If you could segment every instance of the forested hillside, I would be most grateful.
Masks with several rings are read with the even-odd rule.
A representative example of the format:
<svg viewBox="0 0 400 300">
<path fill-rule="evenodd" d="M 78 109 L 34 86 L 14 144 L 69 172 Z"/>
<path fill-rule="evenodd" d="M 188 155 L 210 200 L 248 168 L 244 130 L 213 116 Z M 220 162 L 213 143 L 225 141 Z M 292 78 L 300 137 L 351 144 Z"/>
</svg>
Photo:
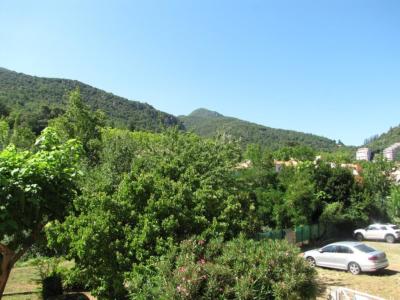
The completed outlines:
<svg viewBox="0 0 400 300">
<path fill-rule="evenodd" d="M 383 134 L 374 136 L 365 140 L 365 146 L 370 148 L 374 151 L 377 152 L 381 151 L 386 148 L 395 143 L 400 142 L 400 126 L 396 126 L 389 129 L 388 132 L 384 133 Z"/>
<path fill-rule="evenodd" d="M 30 119 L 28 123 L 36 124 L 40 127 L 37 131 L 46 125 L 47 119 L 61 114 L 65 108 L 69 93 L 79 87 L 83 100 L 94 110 L 99 109 L 106 113 L 109 123 L 117 127 L 127 127 L 131 129 L 144 130 L 159 131 L 163 128 L 177 125 L 181 127 L 179 120 L 174 116 L 154 109 L 151 105 L 129 100 L 90 86 L 75 80 L 46 78 L 31 76 L 0 68 L 0 114 L 4 114 L 8 111 L 19 111 L 29 115 L 25 117 Z"/>
<path fill-rule="evenodd" d="M 289 130 L 277 129 L 272 128 L 241 120 L 236 118 L 227 117 L 215 112 L 204 109 L 200 109 L 193 111 L 189 116 L 179 116 L 187 130 L 192 131 L 200 136 L 213 137 L 219 134 L 227 134 L 240 139 L 242 144 L 245 145 L 252 143 L 256 143 L 274 150 L 286 146 L 303 145 L 311 147 L 316 150 L 329 151 L 337 149 L 337 145 L 335 141 L 324 137 Z"/>
</svg>

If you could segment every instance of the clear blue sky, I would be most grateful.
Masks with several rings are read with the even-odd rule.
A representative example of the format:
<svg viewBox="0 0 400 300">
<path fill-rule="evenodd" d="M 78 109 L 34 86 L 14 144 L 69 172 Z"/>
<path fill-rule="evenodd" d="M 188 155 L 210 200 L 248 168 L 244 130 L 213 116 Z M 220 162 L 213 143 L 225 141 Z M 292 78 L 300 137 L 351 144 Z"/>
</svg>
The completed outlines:
<svg viewBox="0 0 400 300">
<path fill-rule="evenodd" d="M 400 124 L 400 1 L 396 0 L 268 1 L 231 0 L 131 1 L 48 0 L 32 1 L 0 0 L 0 66 L 32 75 L 76 79 L 121 96 L 149 103 L 156 108 L 176 115 L 187 114 L 196 108 L 203 107 L 228 115 L 273 127 L 302 131 L 342 140 L 345 144 L 360 145 L 365 138 Z"/>
</svg>

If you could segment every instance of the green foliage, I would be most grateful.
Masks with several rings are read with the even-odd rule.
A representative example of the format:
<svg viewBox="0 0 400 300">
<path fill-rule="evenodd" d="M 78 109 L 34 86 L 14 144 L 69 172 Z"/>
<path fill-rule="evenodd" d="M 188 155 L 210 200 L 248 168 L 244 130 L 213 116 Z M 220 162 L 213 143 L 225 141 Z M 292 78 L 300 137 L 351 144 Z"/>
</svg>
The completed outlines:
<svg viewBox="0 0 400 300">
<path fill-rule="evenodd" d="M 398 186 L 393 186 L 391 190 L 390 197 L 389 195 L 387 200 L 388 204 L 387 207 L 387 212 L 390 217 L 392 222 L 396 224 L 400 223 L 400 187 Z"/>
<path fill-rule="evenodd" d="M 274 207 L 275 208 L 274 212 L 275 222 L 279 228 L 288 228 L 294 225 L 310 224 L 312 214 L 315 210 L 316 203 L 314 183 L 312 181 L 309 174 L 298 169 L 287 186 L 281 204 Z"/>
<path fill-rule="evenodd" d="M 390 174 L 394 166 L 392 162 L 386 160 L 381 157 L 377 159 L 372 163 L 364 162 L 362 165 L 362 175 L 363 179 L 364 187 L 366 191 L 369 195 L 375 195 L 382 199 L 387 196 L 390 192 L 391 183 L 390 178 Z"/>
<path fill-rule="evenodd" d="M 311 148 L 306 146 L 296 146 L 292 147 L 283 147 L 279 149 L 273 153 L 274 158 L 278 160 L 289 161 L 287 160 L 293 159 L 303 161 L 311 161 L 315 160 L 316 155 L 315 151 Z"/>
<path fill-rule="evenodd" d="M 333 152 L 324 152 L 320 153 L 321 158 L 325 161 L 331 162 L 334 163 L 350 163 L 354 161 L 355 159 L 355 155 L 356 149 L 353 147 L 348 146 L 346 147 L 341 147 L 335 151 Z"/>
<path fill-rule="evenodd" d="M 75 178 L 79 172 L 77 168 L 81 147 L 74 139 L 62 144 L 57 143 L 58 139 L 54 132 L 51 128 L 47 128 L 35 144 L 35 152 L 27 151 L 19 152 L 13 144 L 0 152 L 0 197 L 1 201 L 0 210 L 0 251 L 2 255 L 1 273 L 0 282 L 0 298 L 1 298 L 9 273 L 14 265 L 40 237 L 43 228 L 47 223 L 57 219 L 61 221 L 66 214 L 77 189 Z"/>
<path fill-rule="evenodd" d="M 101 128 L 104 124 L 105 117 L 103 113 L 99 111 L 93 113 L 88 106 L 83 103 L 79 89 L 77 89 L 70 93 L 68 106 L 65 114 L 51 121 L 52 126 L 56 129 L 59 134 L 67 139 L 76 138 L 81 142 L 88 158 L 91 163 L 97 162 L 98 158 L 98 154 L 101 142 L 100 137 L 101 139 L 100 132 Z"/>
<path fill-rule="evenodd" d="M 204 137 L 214 137 L 221 133 L 228 135 L 240 140 L 241 144 L 245 146 L 249 144 L 259 144 L 263 147 L 275 150 L 287 146 L 308 146 L 315 150 L 320 150 L 331 151 L 337 149 L 335 141 L 326 138 L 294 131 L 271 128 L 230 117 L 226 117 L 218 113 L 199 108 L 187 116 L 183 116 L 179 117 L 186 129 Z"/>
<path fill-rule="evenodd" d="M 224 244 L 221 240 L 211 240 L 208 244 L 204 240 L 192 239 L 183 241 L 179 246 L 174 248 L 168 253 L 148 266 L 135 265 L 127 280 L 127 285 L 131 295 L 131 299 L 313 299 L 316 294 L 316 271 L 308 266 L 302 258 L 298 256 L 298 249 L 282 241 L 266 241 L 258 242 L 246 239 L 242 236 Z"/>
<path fill-rule="evenodd" d="M 0 102 L 0 117 L 4 117 L 8 116 L 10 112 L 8 107 L 3 103 Z"/>
<path fill-rule="evenodd" d="M 46 145 L 47 138 L 54 133 L 50 128 L 43 133 L 36 146 L 37 151 L 33 153 L 28 151 L 20 152 L 13 146 L 8 147 L 0 153 L 0 180 L 1 184 L 0 197 L 2 201 L 0 209 L 0 217 L 1 221 L 0 230 L 1 239 L 11 248 L 17 249 L 30 241 L 47 222 L 56 219 L 60 219 L 66 214 L 68 205 L 72 199 L 76 187 L 74 180 L 78 172 L 75 166 L 79 158 L 79 145 L 72 140 L 60 145 Z"/>
<path fill-rule="evenodd" d="M 386 148 L 396 143 L 400 142 L 400 126 L 396 126 L 391 128 L 387 131 L 387 132 L 380 135 L 376 135 L 366 140 L 364 144 L 375 152 L 381 152 Z"/>
<path fill-rule="evenodd" d="M 137 130 L 143 130 L 160 131 L 167 127 L 177 127 L 182 128 L 180 121 L 175 117 L 169 114 L 156 110 L 150 105 L 130 100 L 111 94 L 74 80 L 45 78 L 36 77 L 10 71 L 3 68 L 0 68 L 0 109 L 0 115 L 7 115 L 9 111 L 14 111 L 22 113 L 30 127 L 36 134 L 40 133 L 42 129 L 46 127 L 49 120 L 61 115 L 63 110 L 68 102 L 68 96 L 70 92 L 78 88 L 81 92 L 82 98 L 92 111 L 101 110 L 108 116 L 109 121 L 109 125 Z"/>
<path fill-rule="evenodd" d="M 0 150 L 2 150 L 8 145 L 9 141 L 9 136 L 10 132 L 8 123 L 3 119 L 0 119 Z"/>
<path fill-rule="evenodd" d="M 17 126 L 19 127 L 14 127 L 13 132 L 10 138 L 10 144 L 14 144 L 17 148 L 24 149 L 29 149 L 32 147 L 36 137 L 30 128 L 25 126 Z"/>
<path fill-rule="evenodd" d="M 240 150 L 236 144 L 219 140 L 204 140 L 194 135 L 170 131 L 163 134 L 131 133 L 115 130 L 104 130 L 104 138 L 111 143 L 103 148 L 100 164 L 89 173 L 82 189 L 82 194 L 74 203 L 76 212 L 70 215 L 63 224 L 54 224 L 48 228 L 48 238 L 51 245 L 67 249 L 70 256 L 85 273 L 88 284 L 93 287 L 93 292 L 104 298 L 123 297 L 126 291 L 124 284 L 124 273 L 129 271 L 133 262 L 144 264 L 153 257 L 162 255 L 179 242 L 193 235 L 198 235 L 204 238 L 219 236 L 229 239 L 241 232 L 256 232 L 255 205 L 247 193 L 239 189 L 235 175 L 235 167 L 240 160 Z M 106 177 L 120 172 L 125 175 L 119 177 L 121 181 L 117 182 Z M 128 161 L 119 168 L 113 167 L 114 162 L 123 161 L 122 156 Z M 131 140 L 120 144 L 111 142 L 122 138 Z M 103 170 L 111 170 L 110 174 L 104 174 Z M 93 187 L 93 177 L 98 181 Z"/>
</svg>

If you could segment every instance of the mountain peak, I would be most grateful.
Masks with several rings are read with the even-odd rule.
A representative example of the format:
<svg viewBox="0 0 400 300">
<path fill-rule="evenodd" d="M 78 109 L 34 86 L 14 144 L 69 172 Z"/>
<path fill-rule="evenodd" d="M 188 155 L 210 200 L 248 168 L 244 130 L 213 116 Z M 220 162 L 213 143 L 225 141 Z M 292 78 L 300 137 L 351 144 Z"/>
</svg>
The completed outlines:
<svg viewBox="0 0 400 300">
<path fill-rule="evenodd" d="M 188 115 L 191 117 L 199 117 L 210 118 L 223 117 L 223 115 L 215 111 L 212 111 L 204 108 L 200 108 L 193 111 L 193 112 Z"/>
</svg>

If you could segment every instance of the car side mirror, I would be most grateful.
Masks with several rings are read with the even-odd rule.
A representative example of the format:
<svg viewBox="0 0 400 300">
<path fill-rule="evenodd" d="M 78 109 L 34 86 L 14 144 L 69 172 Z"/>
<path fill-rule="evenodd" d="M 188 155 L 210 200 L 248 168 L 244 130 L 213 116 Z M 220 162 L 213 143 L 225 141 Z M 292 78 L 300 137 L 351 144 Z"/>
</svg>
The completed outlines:
<svg viewBox="0 0 400 300">
<path fill-rule="evenodd" d="M 322 253 L 324 252 L 322 248 L 318 250 L 321 254 Z"/>
</svg>

